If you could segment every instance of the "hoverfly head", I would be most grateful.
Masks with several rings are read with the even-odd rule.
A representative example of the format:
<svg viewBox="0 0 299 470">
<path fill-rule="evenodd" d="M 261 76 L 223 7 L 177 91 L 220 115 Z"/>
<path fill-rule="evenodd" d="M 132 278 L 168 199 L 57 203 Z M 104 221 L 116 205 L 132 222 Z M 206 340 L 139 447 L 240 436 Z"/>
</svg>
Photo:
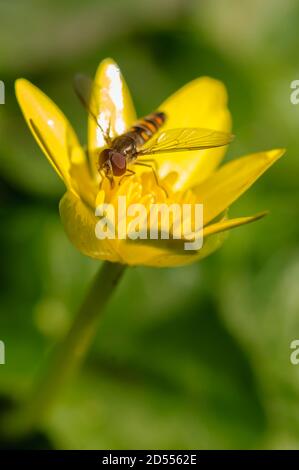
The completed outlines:
<svg viewBox="0 0 299 470">
<path fill-rule="evenodd" d="M 108 176 L 111 174 L 112 174 L 112 167 L 110 161 L 110 154 L 111 150 L 107 148 L 108 149 L 104 149 L 99 155 L 98 166 L 98 168 L 100 172 L 103 171 L 107 177 Z"/>
<path fill-rule="evenodd" d="M 124 175 L 126 172 L 126 157 L 121 153 L 112 150 L 110 153 L 110 160 L 112 168 L 113 175 L 118 177 Z"/>
<path fill-rule="evenodd" d="M 116 151 L 112 149 L 104 149 L 99 156 L 99 170 L 104 172 L 106 176 L 123 176 L 126 172 L 126 158 L 123 154 Z"/>
</svg>

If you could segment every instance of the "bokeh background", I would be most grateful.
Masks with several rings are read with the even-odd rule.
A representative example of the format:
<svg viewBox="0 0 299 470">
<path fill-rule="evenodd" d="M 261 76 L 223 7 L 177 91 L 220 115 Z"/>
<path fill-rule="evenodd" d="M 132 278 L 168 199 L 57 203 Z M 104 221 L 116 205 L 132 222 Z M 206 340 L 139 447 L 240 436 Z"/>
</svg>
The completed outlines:
<svg viewBox="0 0 299 470">
<path fill-rule="evenodd" d="M 23 76 L 31 80 L 53 98 L 70 119 L 84 143 L 86 131 L 86 117 L 72 90 L 72 76 L 79 71 L 93 74 L 100 60 L 110 55 L 118 62 L 127 80 L 140 115 L 150 112 L 167 96 L 189 80 L 201 75 L 210 75 L 224 81 L 228 89 L 236 139 L 229 151 L 227 159 L 260 150 L 286 146 L 289 153 L 231 208 L 231 215 L 252 214 L 268 208 L 272 213 L 262 221 L 233 231 L 222 249 L 201 263 L 182 268 L 156 270 L 142 267 L 128 270 L 102 321 L 95 341 L 81 372 L 63 393 L 46 430 L 55 447 L 63 449 L 198 448 L 299 448 L 299 367 L 290 363 L 290 342 L 299 337 L 299 225 L 298 221 L 299 107 L 290 103 L 290 82 L 299 78 L 298 45 L 299 3 L 295 0 L 209 0 L 205 1 L 167 0 L 72 0 L 2 0 L 0 4 L 0 79 L 6 83 L 6 104 L 0 107 L 1 276 L 0 335 L 6 346 L 6 365 L 0 365 L 0 395 L 18 398 L 26 395 L 40 372 L 50 348 L 66 331 L 99 262 L 85 258 L 72 247 L 64 234 L 58 215 L 58 202 L 63 192 L 63 187 L 30 135 L 15 100 L 13 86 L 15 78 Z"/>
</svg>

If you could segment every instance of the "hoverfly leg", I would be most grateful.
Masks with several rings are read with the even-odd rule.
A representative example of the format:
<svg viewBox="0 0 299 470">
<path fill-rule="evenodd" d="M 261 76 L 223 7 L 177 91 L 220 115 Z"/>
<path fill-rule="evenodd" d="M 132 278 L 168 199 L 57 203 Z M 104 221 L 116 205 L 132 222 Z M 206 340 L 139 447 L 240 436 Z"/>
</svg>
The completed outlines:
<svg viewBox="0 0 299 470">
<path fill-rule="evenodd" d="M 126 169 L 128 170 L 126 171 L 130 173 L 128 174 L 123 175 L 119 181 L 119 186 L 120 186 L 123 180 L 127 177 L 128 177 L 132 176 L 136 174 L 136 172 L 130 169 Z"/>
<path fill-rule="evenodd" d="M 152 170 L 157 186 L 159 186 L 164 192 L 166 197 L 168 198 L 169 196 L 167 190 L 161 185 L 157 172 L 158 171 L 157 168 L 158 168 L 157 163 L 154 159 L 146 159 L 148 160 L 144 160 L 141 162 L 138 161 L 134 163 L 137 165 L 150 168 Z M 145 161 L 148 162 L 152 162 L 150 163 L 154 164 L 155 168 L 150 164 L 148 163 L 144 163 Z"/>
<path fill-rule="evenodd" d="M 102 190 L 104 180 L 106 176 L 103 171 L 99 169 L 100 170 L 98 170 L 101 177 L 101 180 L 99 186 L 99 190 Z"/>
<path fill-rule="evenodd" d="M 99 168 L 98 170 L 101 177 L 101 180 L 99 184 L 99 190 L 102 190 L 103 188 L 103 183 L 104 185 L 105 178 L 107 178 L 110 184 L 111 191 L 112 190 L 113 190 L 115 186 L 115 182 L 112 174 L 106 174 L 103 170 Z"/>
<path fill-rule="evenodd" d="M 111 190 L 113 190 L 115 186 L 115 182 L 113 176 L 108 176 L 108 177 L 110 184 Z"/>
</svg>

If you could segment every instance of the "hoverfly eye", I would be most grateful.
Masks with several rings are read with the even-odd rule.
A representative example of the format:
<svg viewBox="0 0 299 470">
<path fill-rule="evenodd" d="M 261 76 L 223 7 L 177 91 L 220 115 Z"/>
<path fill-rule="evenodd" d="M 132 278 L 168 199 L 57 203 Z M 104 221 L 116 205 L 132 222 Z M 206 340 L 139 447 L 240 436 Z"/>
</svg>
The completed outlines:
<svg viewBox="0 0 299 470">
<path fill-rule="evenodd" d="M 111 156 L 111 161 L 113 172 L 113 173 L 115 176 L 119 176 L 123 175 L 126 171 L 126 159 L 124 155 L 120 153 L 116 152 L 113 152 Z"/>
<path fill-rule="evenodd" d="M 109 161 L 110 153 L 110 149 L 105 149 L 100 153 L 98 163 L 99 163 L 99 167 L 102 168 L 106 166 L 108 159 Z"/>
</svg>

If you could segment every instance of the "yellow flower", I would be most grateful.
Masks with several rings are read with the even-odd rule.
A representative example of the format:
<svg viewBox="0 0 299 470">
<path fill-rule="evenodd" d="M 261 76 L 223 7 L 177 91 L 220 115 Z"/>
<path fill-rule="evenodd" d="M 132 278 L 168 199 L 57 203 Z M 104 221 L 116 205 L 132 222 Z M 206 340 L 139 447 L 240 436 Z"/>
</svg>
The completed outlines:
<svg viewBox="0 0 299 470">
<path fill-rule="evenodd" d="M 74 245 L 87 256 L 132 265 L 173 266 L 187 264 L 205 257 L 220 246 L 228 229 L 257 220 L 262 214 L 227 220 L 227 209 L 245 191 L 285 152 L 281 148 L 252 154 L 230 162 L 218 168 L 227 148 L 221 147 L 212 149 L 157 156 L 161 184 L 167 191 L 167 195 L 157 184 L 151 171 L 145 168 L 112 189 L 105 179 L 100 188 L 96 162 L 97 151 L 104 145 L 103 136 L 93 119 L 89 116 L 88 127 L 88 156 L 80 145 L 75 133 L 66 117 L 46 95 L 24 78 L 16 81 L 16 95 L 26 120 L 33 134 L 52 165 L 66 185 L 66 192 L 60 203 L 61 218 L 67 234 Z M 116 205 L 118 195 L 126 195 L 128 203 L 144 203 L 148 209 L 152 203 L 163 202 L 170 203 L 203 203 L 204 212 L 203 247 L 197 251 L 185 251 L 181 240 L 163 240 L 97 239 L 95 229 L 98 219 L 95 214 L 96 205 L 104 202 Z M 231 118 L 227 105 L 227 95 L 223 83 L 208 77 L 201 77 L 189 83 L 165 101 L 159 108 L 166 113 L 167 118 L 164 129 L 187 127 L 200 127 L 231 132 Z M 109 122 L 112 137 L 122 134 L 131 126 L 136 119 L 134 107 L 127 87 L 117 65 L 109 58 L 100 64 L 95 77 L 98 120 L 106 130 Z"/>
</svg>

